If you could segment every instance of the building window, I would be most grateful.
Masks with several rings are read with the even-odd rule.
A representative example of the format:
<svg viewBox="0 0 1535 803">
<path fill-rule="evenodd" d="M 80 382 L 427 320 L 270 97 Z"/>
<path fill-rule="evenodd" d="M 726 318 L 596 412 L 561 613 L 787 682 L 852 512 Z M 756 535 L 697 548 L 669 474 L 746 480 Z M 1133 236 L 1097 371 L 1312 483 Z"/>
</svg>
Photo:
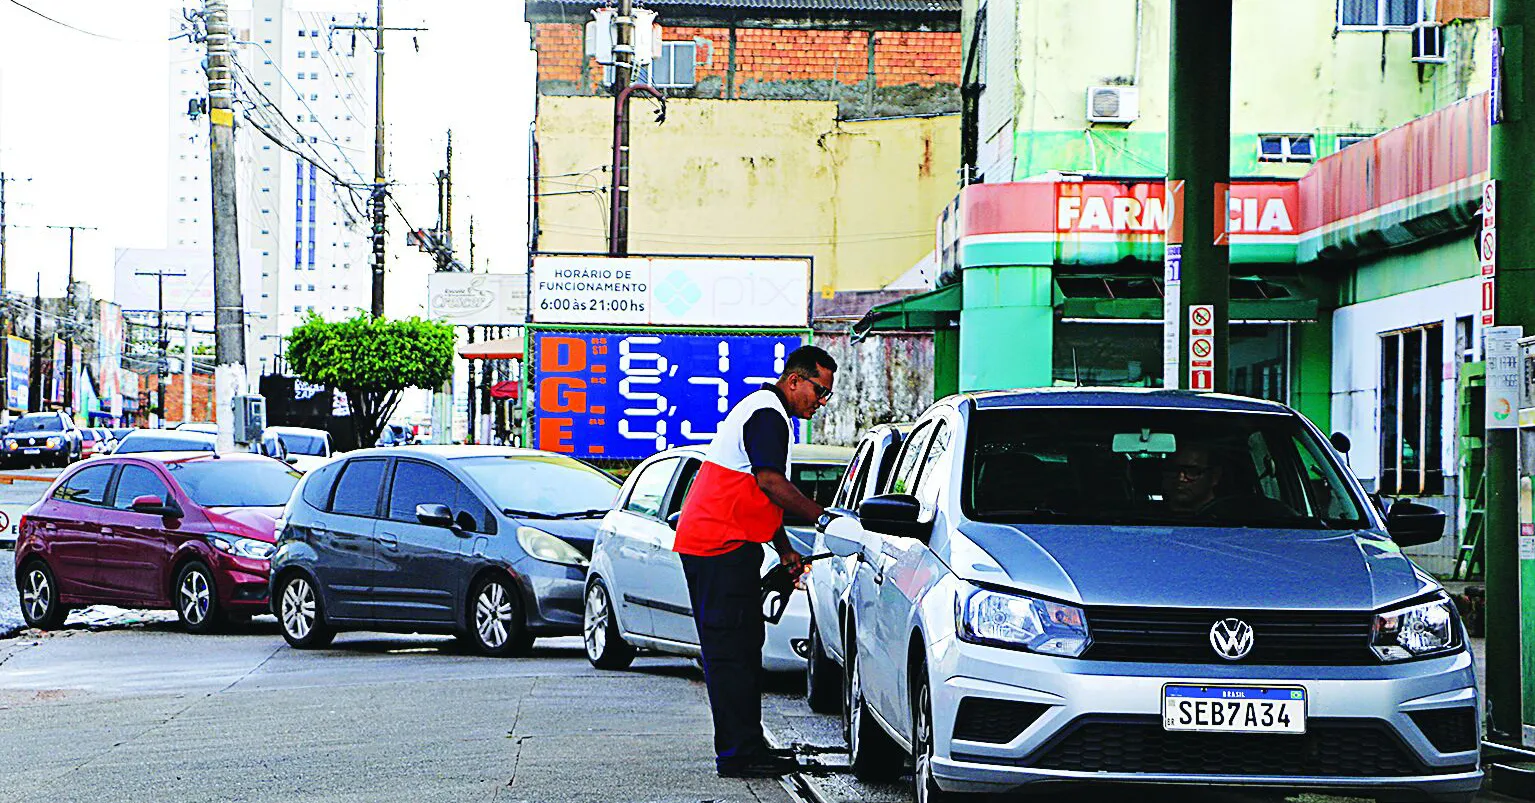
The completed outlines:
<svg viewBox="0 0 1535 803">
<path fill-rule="evenodd" d="M 305 37 L 306 35 L 306 30 L 302 29 L 298 31 L 298 36 L 301 37 Z"/>
<path fill-rule="evenodd" d="M 1442 415 L 1443 337 L 1442 325 L 1437 323 L 1381 335 L 1381 449 L 1380 492 L 1389 495 L 1438 495 L 1444 488 L 1441 460 L 1443 429 Z"/>
<path fill-rule="evenodd" d="M 318 78 L 318 73 L 314 72 L 310 72 L 309 76 L 311 80 L 317 80 Z"/>
<path fill-rule="evenodd" d="M 1258 162 L 1311 162 L 1315 159 L 1312 134 L 1288 134 L 1286 135 L 1259 135 L 1259 143 Z"/>
<path fill-rule="evenodd" d="M 1353 145 L 1373 139 L 1373 135 L 1363 134 L 1341 134 L 1337 136 L 1337 150 L 1342 150 Z"/>
<path fill-rule="evenodd" d="M 695 68 L 696 64 L 696 43 L 689 42 L 663 42 L 661 55 L 650 66 L 650 82 L 657 87 L 693 87 L 696 82 Z"/>
<path fill-rule="evenodd" d="M 298 313 L 302 311 L 301 307 L 297 305 L 296 304 L 293 308 L 293 313 Z"/>
<path fill-rule="evenodd" d="M 304 73 L 301 72 L 296 75 L 296 80 L 304 80 L 305 76 Z"/>
<path fill-rule="evenodd" d="M 1338 0 L 1338 28 L 1343 29 L 1366 30 L 1379 30 L 1385 28 L 1407 28 L 1424 19 L 1422 0 Z"/>
<path fill-rule="evenodd" d="M 310 51 L 310 57 L 313 58 L 319 58 L 319 55 L 317 51 Z"/>
<path fill-rule="evenodd" d="M 301 50 L 297 52 L 297 57 L 301 59 L 306 57 L 306 52 Z"/>
<path fill-rule="evenodd" d="M 310 100 L 313 101 L 318 101 L 318 94 L 316 93 L 310 95 Z"/>
</svg>

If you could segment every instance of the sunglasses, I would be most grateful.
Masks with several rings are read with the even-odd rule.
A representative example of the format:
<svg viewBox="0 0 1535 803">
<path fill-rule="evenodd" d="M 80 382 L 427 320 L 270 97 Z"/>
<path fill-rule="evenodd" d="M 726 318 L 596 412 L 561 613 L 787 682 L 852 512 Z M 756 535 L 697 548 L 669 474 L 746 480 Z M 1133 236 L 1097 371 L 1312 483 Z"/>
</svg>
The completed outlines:
<svg viewBox="0 0 1535 803">
<path fill-rule="evenodd" d="M 823 402 L 829 400 L 833 393 L 833 389 L 823 386 L 813 379 L 805 376 L 801 375 L 802 379 L 807 382 L 815 388 L 817 399 Z"/>
<path fill-rule="evenodd" d="M 1176 476 L 1191 481 L 1200 481 L 1210 471 L 1211 467 L 1192 465 L 1170 465 L 1162 467 L 1162 472 L 1169 477 Z"/>
</svg>

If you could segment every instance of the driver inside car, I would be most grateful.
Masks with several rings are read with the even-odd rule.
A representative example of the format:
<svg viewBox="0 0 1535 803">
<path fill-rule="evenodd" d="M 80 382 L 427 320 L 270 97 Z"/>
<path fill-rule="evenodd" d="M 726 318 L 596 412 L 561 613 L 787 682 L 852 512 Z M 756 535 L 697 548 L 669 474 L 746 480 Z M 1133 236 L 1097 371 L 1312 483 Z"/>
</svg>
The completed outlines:
<svg viewBox="0 0 1535 803">
<path fill-rule="evenodd" d="M 1217 499 L 1216 488 L 1222 476 L 1221 468 L 1215 464 L 1213 450 L 1206 445 L 1195 443 L 1179 444 L 1177 451 L 1171 454 L 1162 467 L 1162 488 L 1167 508 L 1176 513 L 1193 515 L 1201 512 Z"/>
</svg>

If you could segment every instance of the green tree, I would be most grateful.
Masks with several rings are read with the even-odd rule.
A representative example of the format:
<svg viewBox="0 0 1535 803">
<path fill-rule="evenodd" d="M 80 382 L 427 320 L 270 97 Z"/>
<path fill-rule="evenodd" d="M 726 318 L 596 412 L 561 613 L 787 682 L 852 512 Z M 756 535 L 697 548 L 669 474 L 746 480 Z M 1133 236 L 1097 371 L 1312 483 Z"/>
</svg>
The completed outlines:
<svg viewBox="0 0 1535 803">
<path fill-rule="evenodd" d="M 415 318 L 393 321 L 362 314 L 348 320 L 329 323 L 313 313 L 287 337 L 286 357 L 291 370 L 306 381 L 338 388 L 347 396 L 361 447 L 372 446 L 397 407 L 402 389 L 410 387 L 437 389 L 451 376 L 455 337 L 452 325 Z"/>
</svg>

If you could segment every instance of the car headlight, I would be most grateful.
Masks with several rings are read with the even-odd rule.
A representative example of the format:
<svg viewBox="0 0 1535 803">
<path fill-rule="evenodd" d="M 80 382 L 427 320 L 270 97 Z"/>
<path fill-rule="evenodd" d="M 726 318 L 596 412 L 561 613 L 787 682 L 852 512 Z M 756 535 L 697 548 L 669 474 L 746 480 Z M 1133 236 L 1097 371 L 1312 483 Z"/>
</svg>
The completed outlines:
<svg viewBox="0 0 1535 803">
<path fill-rule="evenodd" d="M 977 589 L 959 602 L 957 627 L 959 636 L 963 641 L 1024 649 L 1043 654 L 1079 657 L 1091 643 L 1083 611 L 1079 608 L 1058 603 L 984 589 Z"/>
<path fill-rule="evenodd" d="M 209 536 L 209 542 L 218 550 L 241 557 L 257 559 L 269 559 L 275 548 L 273 544 L 259 540 L 221 533 L 214 533 Z"/>
<path fill-rule="evenodd" d="M 48 448 L 56 448 L 59 446 L 60 440 L 58 437 L 50 437 L 46 440 L 45 447 Z"/>
<path fill-rule="evenodd" d="M 1371 648 L 1381 660 L 1390 662 L 1457 650 L 1461 647 L 1461 637 L 1453 604 L 1446 596 L 1441 596 L 1432 600 L 1374 615 Z"/>
<path fill-rule="evenodd" d="M 570 544 L 556 536 L 535 528 L 523 526 L 517 529 L 517 540 L 524 551 L 534 558 L 549 562 L 586 568 L 589 563 L 588 559 Z"/>
<path fill-rule="evenodd" d="M 8 450 L 15 450 L 19 447 L 19 442 L 15 440 L 11 439 L 5 439 L 5 448 Z"/>
</svg>

